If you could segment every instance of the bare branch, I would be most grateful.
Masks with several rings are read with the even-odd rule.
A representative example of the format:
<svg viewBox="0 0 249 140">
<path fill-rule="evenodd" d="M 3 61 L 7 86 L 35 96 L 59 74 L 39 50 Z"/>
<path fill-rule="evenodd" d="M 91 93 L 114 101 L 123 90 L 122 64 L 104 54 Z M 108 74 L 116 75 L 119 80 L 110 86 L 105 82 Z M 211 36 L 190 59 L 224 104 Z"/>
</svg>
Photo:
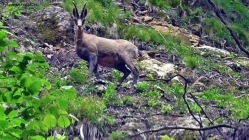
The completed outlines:
<svg viewBox="0 0 249 140">
<path fill-rule="evenodd" d="M 181 129 L 195 131 L 203 131 L 207 130 L 220 128 L 222 127 L 235 129 L 235 127 L 230 125 L 224 124 L 218 124 L 220 125 L 209 126 L 211 127 L 197 128 L 184 127 L 178 126 L 167 126 L 157 129 L 152 130 L 148 130 L 138 133 L 129 137 L 132 137 L 130 138 L 138 136 L 142 134 L 148 133 L 157 132 L 169 129 Z"/>
</svg>

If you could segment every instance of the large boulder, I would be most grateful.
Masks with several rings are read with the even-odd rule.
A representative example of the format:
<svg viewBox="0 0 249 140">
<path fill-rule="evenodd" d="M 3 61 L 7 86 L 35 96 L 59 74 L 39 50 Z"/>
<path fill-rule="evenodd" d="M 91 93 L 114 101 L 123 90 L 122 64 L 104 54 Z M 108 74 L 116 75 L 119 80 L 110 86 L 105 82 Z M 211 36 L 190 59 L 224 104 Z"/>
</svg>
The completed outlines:
<svg viewBox="0 0 249 140">
<path fill-rule="evenodd" d="M 42 42 L 46 42 L 50 44 L 55 45 L 61 44 L 65 42 L 69 43 L 69 42 L 73 40 L 73 23 L 70 14 L 64 9 L 58 6 L 51 6 L 47 8 L 46 8 L 31 15 L 30 18 L 36 22 L 35 27 L 34 25 L 35 31 L 34 29 L 37 38 Z"/>
</svg>

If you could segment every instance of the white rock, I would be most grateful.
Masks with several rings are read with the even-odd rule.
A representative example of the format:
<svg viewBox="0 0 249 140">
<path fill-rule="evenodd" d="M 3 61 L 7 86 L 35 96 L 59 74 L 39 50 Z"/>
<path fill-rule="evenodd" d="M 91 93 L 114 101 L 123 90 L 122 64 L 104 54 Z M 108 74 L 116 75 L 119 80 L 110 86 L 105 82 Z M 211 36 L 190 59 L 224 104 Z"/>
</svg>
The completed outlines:
<svg viewBox="0 0 249 140">
<path fill-rule="evenodd" d="M 193 47 L 193 48 L 201 50 L 206 50 L 211 51 L 222 54 L 226 56 L 229 56 L 230 54 L 231 53 L 227 51 L 222 49 L 212 47 L 210 46 L 204 45 L 200 47 Z"/>
</svg>

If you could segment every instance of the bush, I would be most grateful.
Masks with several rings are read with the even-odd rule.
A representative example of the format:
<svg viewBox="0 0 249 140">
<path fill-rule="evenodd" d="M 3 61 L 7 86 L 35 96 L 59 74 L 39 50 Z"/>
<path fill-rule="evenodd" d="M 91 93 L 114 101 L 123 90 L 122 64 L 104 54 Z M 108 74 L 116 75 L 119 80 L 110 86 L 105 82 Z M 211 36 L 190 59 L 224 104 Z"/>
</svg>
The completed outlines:
<svg viewBox="0 0 249 140">
<path fill-rule="evenodd" d="M 7 53 L 6 57 L 1 57 L 0 61 L 1 65 L 0 70 L 1 75 L 0 76 L 1 81 L 0 84 L 0 132 L 2 139 L 44 139 L 49 136 L 49 130 L 55 128 L 66 128 L 73 122 L 70 119 L 67 111 L 68 105 L 67 101 L 76 98 L 76 90 L 73 88 L 51 90 L 51 84 L 45 77 L 46 70 L 49 66 L 45 59 L 44 59 L 40 53 L 17 53 L 10 51 L 6 51 L 7 46 L 14 47 L 18 47 L 17 43 L 7 39 L 7 31 L 3 30 L 0 30 L 0 53 Z M 0 21 L 0 27 L 2 25 Z"/>
<path fill-rule="evenodd" d="M 72 83 L 80 84 L 84 84 L 88 82 L 87 81 L 89 78 L 88 74 L 88 70 L 87 65 L 85 61 L 81 61 L 78 68 L 74 68 L 70 70 L 70 79 Z"/>
</svg>

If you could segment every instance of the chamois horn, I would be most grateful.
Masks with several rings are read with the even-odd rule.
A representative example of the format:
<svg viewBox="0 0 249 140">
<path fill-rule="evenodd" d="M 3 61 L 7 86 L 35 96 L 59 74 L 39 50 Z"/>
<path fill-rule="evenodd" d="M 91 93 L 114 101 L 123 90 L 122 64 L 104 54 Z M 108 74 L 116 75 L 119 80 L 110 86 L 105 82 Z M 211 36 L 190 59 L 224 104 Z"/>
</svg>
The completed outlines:
<svg viewBox="0 0 249 140">
<path fill-rule="evenodd" d="M 79 17 L 79 15 L 77 7 L 74 1 L 73 2 L 76 12 L 77 16 L 78 19 Z"/>
<path fill-rule="evenodd" d="M 81 17 L 82 19 L 86 11 L 85 9 L 87 2 L 88 1 L 86 1 L 83 7 L 81 14 Z"/>
</svg>

